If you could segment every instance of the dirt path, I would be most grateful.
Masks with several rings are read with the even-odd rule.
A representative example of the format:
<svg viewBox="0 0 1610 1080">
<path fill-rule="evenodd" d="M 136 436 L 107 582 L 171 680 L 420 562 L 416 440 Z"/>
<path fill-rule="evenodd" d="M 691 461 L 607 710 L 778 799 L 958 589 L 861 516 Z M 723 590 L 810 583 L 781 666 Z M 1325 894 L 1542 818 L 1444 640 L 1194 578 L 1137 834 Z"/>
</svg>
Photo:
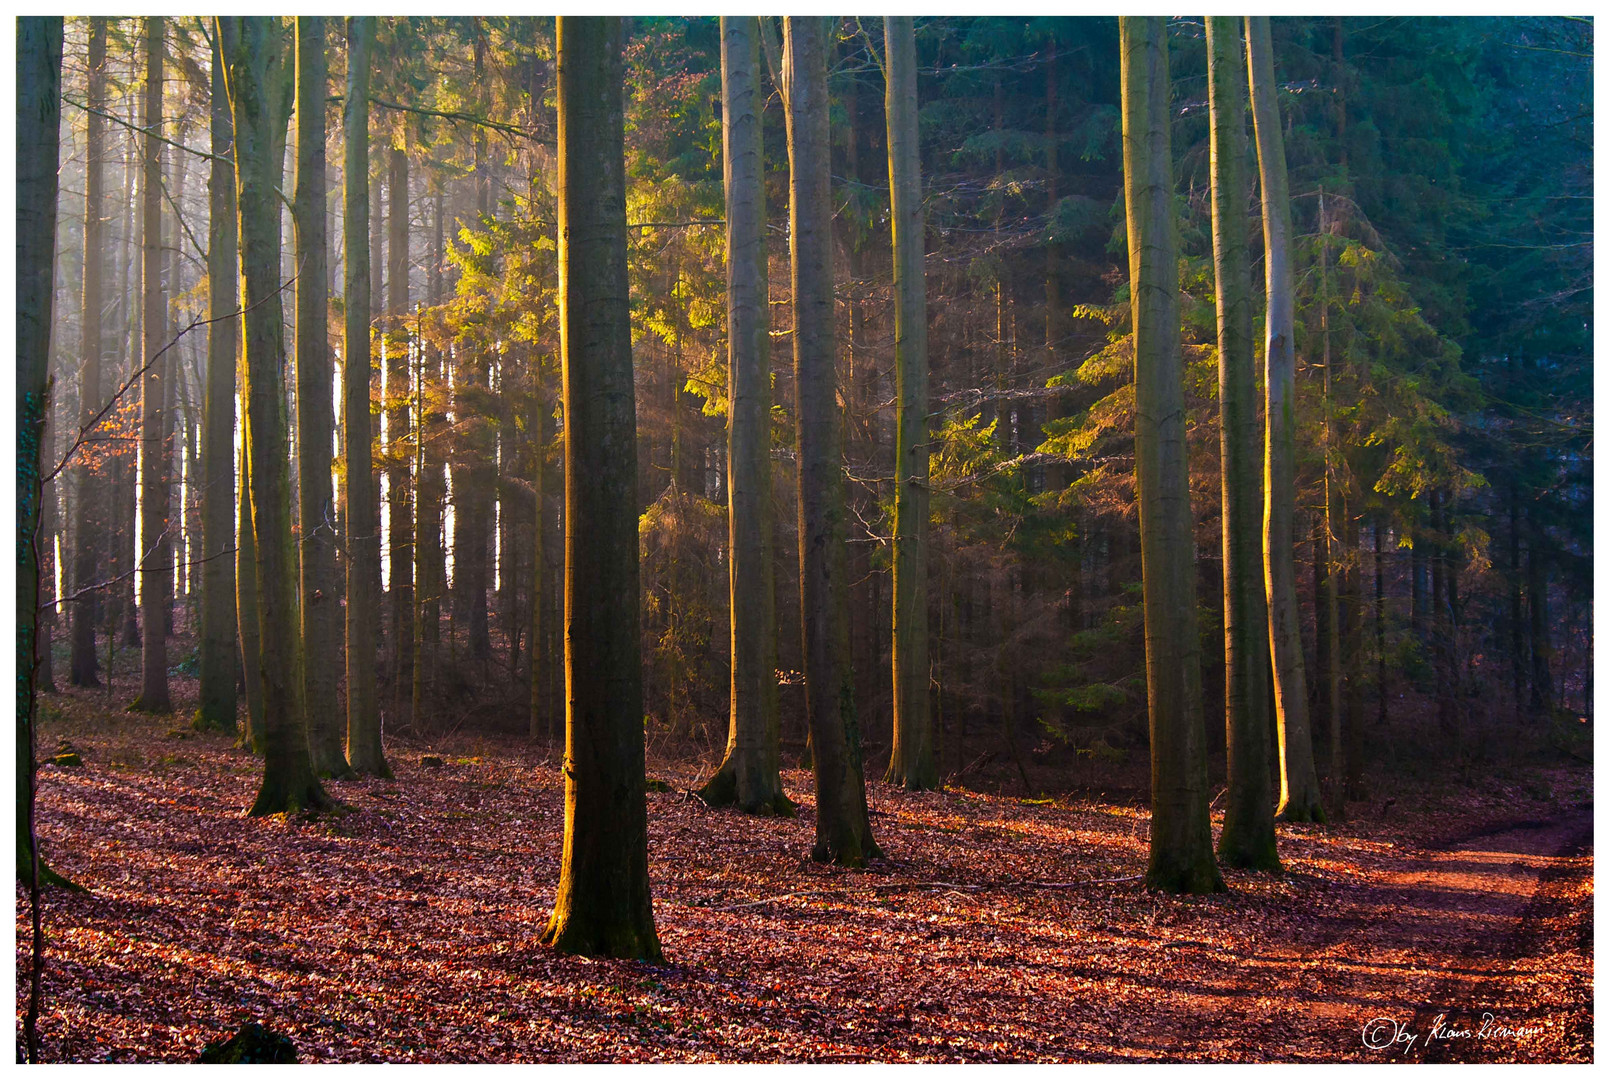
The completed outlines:
<svg viewBox="0 0 1610 1080">
<path fill-rule="evenodd" d="M 1374 889 L 1382 920 L 1371 941 L 1378 958 L 1375 975 L 1390 982 L 1392 965 L 1409 960 L 1399 971 L 1403 1000 L 1417 1003 L 1412 1013 L 1385 1011 L 1359 1035 L 1369 1057 L 1424 1062 L 1528 1062 L 1592 1058 L 1592 806 L 1587 804 L 1548 820 L 1510 824 L 1481 832 L 1379 875 Z M 1433 951 L 1445 958 L 1443 963 L 1419 968 L 1412 958 Z"/>
</svg>

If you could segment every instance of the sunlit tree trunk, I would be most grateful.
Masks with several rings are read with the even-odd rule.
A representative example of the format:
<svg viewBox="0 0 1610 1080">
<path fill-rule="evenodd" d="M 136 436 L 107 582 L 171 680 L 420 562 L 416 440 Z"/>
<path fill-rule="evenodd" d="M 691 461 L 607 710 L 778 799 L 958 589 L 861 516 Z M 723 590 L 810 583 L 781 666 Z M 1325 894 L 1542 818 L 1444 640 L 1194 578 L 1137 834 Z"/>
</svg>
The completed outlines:
<svg viewBox="0 0 1610 1080">
<path fill-rule="evenodd" d="M 238 307 L 237 223 L 235 218 L 232 129 L 220 51 L 214 34 L 211 71 L 211 148 L 214 155 L 209 178 L 208 277 L 208 318 L 208 323 L 206 396 L 204 406 L 201 514 L 202 520 L 201 639 L 199 653 L 199 705 L 195 722 L 198 727 L 234 731 L 238 705 L 236 670 L 237 627 L 236 608 L 236 559 L 228 553 L 235 546 L 236 476 L 234 456 L 236 365 L 240 327 L 238 319 L 226 317 Z"/>
<path fill-rule="evenodd" d="M 1189 495 L 1169 127 L 1170 91 L 1164 21 L 1160 16 L 1120 18 L 1124 175 L 1135 356 L 1135 443 L 1137 499 L 1141 535 L 1147 682 L 1151 753 L 1152 821 L 1147 886 L 1169 892 L 1213 892 L 1225 888 L 1213 856 L 1200 685 L 1200 639 L 1196 627 L 1195 563 Z"/>
<path fill-rule="evenodd" d="M 912 790 L 932 790 L 939 784 L 929 697 L 927 558 L 929 452 L 927 322 L 925 276 L 925 245 L 917 119 L 916 55 L 912 17 L 885 17 L 887 65 L 886 105 L 895 301 L 896 469 L 893 556 L 893 746 L 885 780 Z"/>
<path fill-rule="evenodd" d="M 1293 821 L 1324 821 L 1313 756 L 1296 591 L 1293 524 L 1295 493 L 1295 441 L 1296 421 L 1293 290 L 1290 250 L 1290 205 L 1268 17 L 1250 16 L 1246 19 L 1250 90 L 1262 190 L 1267 306 L 1266 326 L 1264 563 L 1280 760 L 1280 796 L 1276 816 Z"/>
<path fill-rule="evenodd" d="M 817 807 L 814 859 L 856 867 L 881 854 L 872 836 L 867 809 L 849 644 L 847 570 L 841 436 L 835 384 L 835 324 L 831 237 L 830 147 L 826 70 L 826 20 L 817 16 L 785 19 L 783 78 L 790 171 L 790 228 L 793 287 L 801 604 L 806 704 Z"/>
<path fill-rule="evenodd" d="M 218 23 L 235 134 L 238 224 L 243 287 L 245 439 L 248 456 L 264 707 L 265 778 L 250 813 L 254 816 L 326 807 L 330 802 L 314 772 L 308 746 L 296 580 L 298 566 L 291 528 L 283 312 L 281 297 L 278 182 L 284 129 L 288 116 L 280 84 L 289 77 L 285 35 L 275 17 L 219 17 Z"/>
<path fill-rule="evenodd" d="M 343 116 L 344 152 L 343 180 L 344 282 L 343 406 L 346 458 L 345 482 L 342 486 L 347 534 L 346 662 L 347 666 L 347 758 L 354 771 L 390 778 L 392 774 L 383 754 L 376 686 L 376 633 L 379 542 L 372 459 L 370 311 L 371 303 L 369 212 L 368 96 L 374 29 L 372 17 L 349 17 L 346 23 L 348 73 Z"/>
<path fill-rule="evenodd" d="M 304 651 L 304 685 L 310 753 L 315 773 L 339 777 L 350 772 L 343 748 L 343 730 L 337 696 L 342 645 L 341 614 L 337 600 L 335 515 L 331 473 L 333 429 L 333 367 L 328 334 L 329 285 L 326 210 L 326 127 L 327 70 L 324 18 L 300 16 L 296 20 L 296 98 L 297 140 L 294 214 L 297 270 L 295 318 L 297 439 L 299 487 L 301 628 Z"/>
<path fill-rule="evenodd" d="M 557 21 L 559 290 L 566 452 L 565 620 L 567 707 L 565 823 L 560 875 L 553 913 L 541 939 L 564 953 L 656 960 L 660 957 L 649 889 L 639 615 L 636 424 L 626 252 L 622 21 L 618 18 L 559 17 Z"/>
<path fill-rule="evenodd" d="M 62 17 L 18 17 L 16 28 L 16 219 L 17 520 L 17 593 L 16 676 L 17 695 L 16 780 L 17 873 L 19 880 L 32 882 L 37 868 L 37 884 L 62 881 L 38 860 L 34 834 L 36 684 L 38 656 L 37 625 L 41 586 L 36 542 L 42 506 L 42 459 L 49 395 L 48 365 L 53 313 L 63 35 Z"/>
<path fill-rule="evenodd" d="M 161 209 L 162 205 L 162 143 L 156 134 L 162 125 L 162 78 L 165 23 L 161 17 L 146 18 L 146 66 L 141 125 L 144 130 L 140 190 L 143 222 L 141 287 L 143 296 L 142 364 L 148 365 L 141 381 L 140 528 L 140 605 L 142 664 L 142 685 L 130 710 L 158 713 L 171 713 L 165 633 L 166 580 L 171 580 L 172 545 L 167 536 L 169 501 L 166 428 L 163 407 L 169 375 L 173 368 L 171 353 L 157 358 L 167 339 L 167 312 L 162 287 Z"/>
<path fill-rule="evenodd" d="M 265 748 L 265 735 L 258 592 L 256 585 L 256 542 L 252 522 L 249 450 L 245 443 L 247 436 L 243 398 L 241 422 L 241 445 L 238 458 L 238 493 L 236 527 L 236 606 L 242 675 L 241 680 L 247 711 L 242 744 L 261 755 Z M 238 361 L 237 380 L 242 386 L 245 382 L 244 357 Z"/>
<path fill-rule="evenodd" d="M 1228 791 L 1217 857 L 1227 866 L 1274 871 L 1279 870 L 1269 765 L 1270 721 L 1268 710 L 1269 644 L 1261 559 L 1260 463 L 1252 300 L 1248 253 L 1245 111 L 1247 99 L 1239 19 L 1219 16 L 1207 18 L 1213 240 L 1217 290 L 1219 363 L 1227 777 Z"/>
<path fill-rule="evenodd" d="M 99 114 L 107 108 L 107 18 L 91 15 L 88 22 L 86 131 L 83 272 L 81 319 L 80 429 L 89 429 L 102 405 L 102 330 L 104 239 L 105 119 Z M 74 591 L 88 589 L 98 584 L 104 540 L 102 526 L 105 510 L 101 471 L 82 458 L 77 467 L 76 521 L 72 581 Z M 94 634 L 99 597 L 89 593 L 68 607 L 71 621 L 70 683 L 76 686 L 100 686 Z"/>
<path fill-rule="evenodd" d="M 414 637 L 412 620 L 414 559 L 413 488 L 408 447 L 411 423 L 409 341 L 409 249 L 408 160 L 405 146 L 390 147 L 388 184 L 389 200 L 387 267 L 386 335 L 388 375 L 387 388 L 389 555 L 389 605 L 393 656 L 392 675 L 392 699 L 400 705 L 411 697 Z"/>
<path fill-rule="evenodd" d="M 758 20 L 752 17 L 722 17 L 723 156 L 727 225 L 728 375 L 728 457 L 729 595 L 731 618 L 731 673 L 728 747 L 722 764 L 698 792 L 710 805 L 736 804 L 747 813 L 793 813 L 793 802 L 783 793 L 780 776 L 780 728 L 776 681 L 771 449 L 771 385 L 764 199 Z"/>
</svg>

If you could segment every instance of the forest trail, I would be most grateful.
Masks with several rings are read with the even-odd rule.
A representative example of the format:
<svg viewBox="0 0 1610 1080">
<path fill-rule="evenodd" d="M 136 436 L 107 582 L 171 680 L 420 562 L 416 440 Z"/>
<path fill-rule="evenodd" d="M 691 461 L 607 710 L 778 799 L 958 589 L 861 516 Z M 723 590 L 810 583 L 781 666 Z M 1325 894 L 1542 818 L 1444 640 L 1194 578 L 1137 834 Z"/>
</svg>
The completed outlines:
<svg viewBox="0 0 1610 1080">
<path fill-rule="evenodd" d="M 566 958 L 535 942 L 553 901 L 564 796 L 553 753 L 515 740 L 391 745 L 397 779 L 332 782 L 350 813 L 316 820 L 243 818 L 262 766 L 223 737 L 168 730 L 168 720 L 95 714 L 79 698 L 59 697 L 42 742 L 65 736 L 83 753 L 83 767 L 41 769 L 40 826 L 47 854 L 91 894 L 48 894 L 44 922 L 52 944 L 40 1024 L 46 1060 L 183 1061 L 248 1020 L 288 1033 L 305 1061 L 1576 1061 L 1592 1059 L 1591 773 L 1539 765 L 1516 783 L 1399 791 L 1398 813 L 1334 826 L 1280 826 L 1283 876 L 1226 870 L 1229 894 L 1165 897 L 1142 889 L 1148 815 L 1135 805 L 1073 796 L 1034 801 L 955 788 L 921 795 L 869 784 L 874 830 L 888 857 L 857 873 L 811 863 L 810 774 L 790 768 L 782 778 L 801 815 L 791 820 L 713 811 L 685 792 L 701 777 L 697 761 L 650 758 L 651 773 L 670 788 L 648 792 L 650 873 L 665 965 Z M 26 894 L 19 893 L 17 970 L 27 973 Z M 1471 1038 L 1426 1040 L 1439 1012 Z M 1485 1011 L 1521 1036 L 1473 1034 Z M 1406 1042 L 1366 1045 L 1384 1030 Z"/>
<path fill-rule="evenodd" d="M 1428 1062 L 1533 1061 L 1502 1028 L 1549 1026 L 1551 1018 L 1526 997 L 1530 977 L 1565 981 L 1580 961 L 1586 963 L 1586 1012 L 1577 1014 L 1585 1030 L 1559 1032 L 1564 1038 L 1591 1038 L 1592 916 L 1572 920 L 1572 900 L 1582 893 L 1591 905 L 1593 856 L 1593 808 L 1590 802 L 1547 820 L 1521 822 L 1484 830 L 1443 850 L 1427 853 L 1425 868 L 1404 875 L 1407 904 L 1418 912 L 1404 923 L 1442 923 L 1459 942 L 1452 951 L 1466 959 L 1465 967 L 1451 969 L 1432 989 L 1431 1004 L 1420 1007 L 1408 1029 L 1423 1036 L 1406 1054 L 1411 1060 Z"/>
</svg>

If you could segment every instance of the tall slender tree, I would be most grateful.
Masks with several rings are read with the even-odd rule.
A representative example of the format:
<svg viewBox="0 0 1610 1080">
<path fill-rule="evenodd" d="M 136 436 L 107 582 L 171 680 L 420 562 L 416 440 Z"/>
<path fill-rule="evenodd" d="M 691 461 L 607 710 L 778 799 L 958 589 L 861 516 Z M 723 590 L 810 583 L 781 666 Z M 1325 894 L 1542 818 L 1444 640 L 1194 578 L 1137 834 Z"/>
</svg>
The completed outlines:
<svg viewBox="0 0 1610 1080">
<path fill-rule="evenodd" d="M 331 803 L 314 772 L 308 747 L 296 582 L 297 562 L 291 527 L 279 214 L 277 187 L 292 90 L 285 35 L 277 17 L 228 17 L 217 19 L 235 136 L 237 215 L 243 288 L 245 441 L 248 456 L 264 708 L 265 779 L 250 812 L 254 816 L 326 807 Z"/>
<path fill-rule="evenodd" d="M 1120 18 L 1124 177 L 1135 359 L 1135 437 L 1136 483 L 1141 539 L 1148 707 L 1151 750 L 1152 823 L 1147 886 L 1169 892 L 1214 892 L 1224 888 L 1213 854 L 1200 685 L 1200 639 L 1196 626 L 1195 568 L 1189 493 L 1170 140 L 1170 88 L 1164 20 L 1160 17 Z"/>
<path fill-rule="evenodd" d="M 81 320 L 81 349 L 83 356 L 79 395 L 79 427 L 86 431 L 95 423 L 102 404 L 102 352 L 103 264 L 106 256 L 104 183 L 106 149 L 104 113 L 107 107 L 107 17 L 91 16 L 88 21 L 85 165 L 84 244 Z M 76 521 L 72 580 L 75 590 L 88 590 L 97 584 L 104 542 L 102 520 L 105 510 L 100 469 L 84 458 L 77 467 Z M 76 686 L 99 686 L 98 661 L 95 645 L 97 597 L 90 593 L 71 605 L 71 645 L 70 682 Z"/>
<path fill-rule="evenodd" d="M 927 551 L 929 457 L 927 324 L 925 276 L 925 245 L 917 121 L 918 103 L 914 25 L 911 16 L 885 18 L 886 66 L 886 106 L 895 300 L 896 472 L 893 553 L 893 747 L 885 779 L 911 790 L 932 790 L 939 782 L 929 698 Z"/>
<path fill-rule="evenodd" d="M 229 317 L 238 304 L 237 223 L 235 217 L 232 126 L 217 33 L 211 41 L 211 169 L 209 178 L 207 375 L 203 418 L 201 627 L 197 727 L 233 730 L 238 708 L 237 676 L 236 560 L 227 556 L 235 546 L 236 480 L 234 452 L 237 345 L 240 331 L 238 318 Z"/>
<path fill-rule="evenodd" d="M 387 296 L 384 321 L 387 367 L 387 455 L 389 535 L 389 604 L 392 651 L 392 699 L 399 713 L 402 703 L 411 701 L 414 636 L 413 632 L 414 556 L 413 487 L 409 438 L 412 425 L 410 343 L 408 324 L 409 284 L 409 163 L 405 145 L 392 144 L 388 158 L 389 227 L 386 275 Z M 406 143 L 406 126 L 396 135 L 400 143 Z"/>
<path fill-rule="evenodd" d="M 373 373 L 370 330 L 371 309 L 368 96 L 374 32 L 373 17 L 349 17 L 346 22 L 348 72 L 343 117 L 344 156 L 343 173 L 344 286 L 343 409 L 346 454 L 343 516 L 347 524 L 347 597 L 346 630 L 347 697 L 347 758 L 353 769 L 366 775 L 392 776 L 383 752 L 375 673 L 379 539 L 372 464 L 373 424 L 370 405 Z"/>
<path fill-rule="evenodd" d="M 790 229 L 793 290 L 801 610 L 807 718 L 815 778 L 816 816 L 814 859 L 856 867 L 881 854 L 872 834 L 867 809 L 849 644 L 848 597 L 841 435 L 835 385 L 836 328 L 832 276 L 830 151 L 826 65 L 826 19 L 812 16 L 785 18 L 782 75 L 790 171 Z"/>
<path fill-rule="evenodd" d="M 1296 477 L 1295 472 L 1296 423 L 1293 283 L 1290 248 L 1290 201 L 1268 17 L 1248 16 L 1246 20 L 1250 92 L 1262 194 L 1267 304 L 1265 350 L 1264 568 L 1280 760 L 1280 796 L 1276 815 L 1290 821 L 1324 821 L 1313 756 L 1296 587 L 1293 522 Z"/>
<path fill-rule="evenodd" d="M 168 536 L 169 486 L 167 471 L 169 441 L 163 408 L 172 366 L 172 354 L 165 351 L 168 323 L 162 284 L 162 94 L 165 23 L 161 16 L 146 18 L 145 79 L 141 125 L 143 130 L 140 187 L 143 224 L 141 271 L 142 312 L 141 447 L 139 466 L 140 530 L 139 552 L 142 685 L 130 710 L 157 713 L 171 713 L 165 628 L 167 588 L 172 576 L 172 545 Z"/>
<path fill-rule="evenodd" d="M 295 300 L 297 442 L 299 484 L 301 630 L 304 649 L 304 692 L 312 765 L 320 775 L 342 776 L 350 772 L 343 748 L 343 724 L 336 706 L 341 647 L 340 611 L 336 601 L 336 545 L 331 467 L 333 431 L 333 367 L 328 338 L 328 294 L 326 140 L 327 63 L 323 17 L 296 17 L 296 166 L 294 208 L 297 276 Z"/>
<path fill-rule="evenodd" d="M 626 250 L 622 19 L 559 17 L 557 21 L 559 290 L 566 458 L 565 623 L 567 706 L 565 823 L 560 875 L 554 909 L 542 939 L 562 952 L 656 960 L 660 957 L 649 887 L 639 617 L 636 428 Z"/>
<path fill-rule="evenodd" d="M 771 398 L 761 115 L 759 29 L 756 17 L 721 17 L 723 162 L 727 223 L 728 379 L 728 568 L 731 621 L 731 666 L 729 736 L 725 759 L 699 792 L 711 806 L 735 803 L 745 812 L 793 814 L 794 805 L 782 790 L 780 774 L 780 723 L 777 699 L 770 416 Z"/>
<path fill-rule="evenodd" d="M 1245 112 L 1247 99 L 1239 22 L 1235 17 L 1207 17 L 1213 243 L 1215 260 L 1219 362 L 1226 729 L 1228 793 L 1217 855 L 1224 864 L 1235 867 L 1275 871 L 1279 869 L 1268 756 L 1271 735 L 1268 709 L 1269 651 L 1266 602 L 1262 583 L 1259 437 L 1252 302 L 1248 252 Z"/>
<path fill-rule="evenodd" d="M 34 832 L 36 686 L 38 651 L 36 632 L 41 591 L 37 542 L 42 503 L 42 460 L 50 387 L 48 369 L 54 294 L 54 267 L 57 211 L 63 21 L 60 16 L 22 17 L 17 20 L 16 145 L 16 221 L 17 495 L 17 594 L 16 677 L 17 694 L 16 783 L 17 871 L 19 880 L 39 885 L 63 880 L 48 870 L 39 857 Z"/>
</svg>

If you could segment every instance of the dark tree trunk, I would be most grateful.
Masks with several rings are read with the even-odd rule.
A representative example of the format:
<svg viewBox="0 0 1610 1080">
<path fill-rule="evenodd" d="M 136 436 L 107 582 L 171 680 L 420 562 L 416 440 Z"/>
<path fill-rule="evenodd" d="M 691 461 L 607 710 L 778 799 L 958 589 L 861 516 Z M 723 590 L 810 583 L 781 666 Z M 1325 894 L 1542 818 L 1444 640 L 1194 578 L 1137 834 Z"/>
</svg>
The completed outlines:
<svg viewBox="0 0 1610 1080">
<path fill-rule="evenodd" d="M 1185 414 L 1178 300 L 1178 272 L 1172 215 L 1173 184 L 1169 131 L 1169 77 L 1164 19 L 1157 17 L 1125 17 L 1120 19 L 1124 174 L 1135 355 L 1135 470 L 1142 550 L 1148 710 L 1151 753 L 1152 823 L 1147 886 L 1169 892 L 1206 893 L 1225 889 L 1213 853 L 1200 682 L 1200 637 L 1196 627 L 1196 587 L 1185 435 Z"/>
<path fill-rule="evenodd" d="M 285 35 L 274 17 L 219 17 L 218 24 L 235 132 L 238 223 L 243 289 L 245 378 L 242 393 L 245 405 L 252 529 L 256 546 L 255 570 L 264 710 L 264 779 L 249 814 L 256 816 L 327 807 L 331 803 L 314 772 L 308 746 L 296 583 L 298 566 L 291 528 L 283 311 L 280 288 L 281 253 L 277 185 L 287 111 L 282 88 L 289 77 Z"/>
<path fill-rule="evenodd" d="M 139 542 L 142 690 L 129 709 L 155 713 L 171 713 L 165 633 L 167 583 L 172 581 L 172 545 L 168 537 L 169 487 L 166 466 L 170 457 L 163 407 L 173 367 L 171 354 L 157 355 L 167 342 L 167 313 L 162 288 L 161 208 L 162 202 L 162 143 L 156 135 L 162 124 L 162 87 L 164 20 L 160 17 L 146 18 L 146 68 L 141 125 L 145 132 L 142 147 L 141 199 L 143 224 L 141 285 L 143 298 L 142 364 L 147 367 L 141 381 L 140 538 Z"/>
<path fill-rule="evenodd" d="M 305 660 L 304 692 L 312 767 L 319 775 L 344 776 L 350 772 L 343 748 L 344 725 L 337 703 L 342 641 L 341 614 L 337 601 L 335 516 L 331 472 L 333 428 L 333 367 L 328 334 L 329 285 L 326 210 L 326 125 L 327 69 L 324 19 L 317 16 L 296 19 L 297 154 L 294 216 L 298 273 L 295 302 L 297 441 L 299 471 L 301 629 Z"/>
<path fill-rule="evenodd" d="M 1247 97 L 1239 21 L 1232 17 L 1207 18 L 1214 250 L 1216 265 L 1221 425 L 1221 464 L 1227 797 L 1217 856 L 1229 867 L 1279 871 L 1268 752 L 1272 733 L 1265 689 L 1270 677 L 1267 611 L 1262 579 L 1259 437 L 1251 283 L 1248 256 L 1245 108 Z"/>
<path fill-rule="evenodd" d="M 849 644 L 848 592 L 841 434 L 835 384 L 835 325 L 831 237 L 830 147 L 826 71 L 826 25 L 820 17 L 786 18 L 783 75 L 790 171 L 790 227 L 792 267 L 802 632 L 807 713 L 816 792 L 816 838 L 812 858 L 856 867 L 881 854 L 872 835 L 866 801 Z"/>
<path fill-rule="evenodd" d="M 621 19 L 559 17 L 557 22 L 560 311 L 564 380 L 567 527 L 565 544 L 567 708 L 565 824 L 561 868 L 554 909 L 542 940 L 564 953 L 660 960 L 649 889 L 640 641 L 635 400 L 626 254 L 622 25 Z"/>
<path fill-rule="evenodd" d="M 892 561 L 894 594 L 892 636 L 893 702 L 893 747 L 885 779 L 911 790 L 930 790 L 940 786 L 929 705 L 928 578 L 929 457 L 927 324 L 924 223 L 918 137 L 916 59 L 913 19 L 886 17 L 888 149 L 895 300 L 896 444 L 895 517 Z"/>
<path fill-rule="evenodd" d="M 79 429 L 88 432 L 102 406 L 103 336 L 102 332 L 104 239 L 105 118 L 97 114 L 107 107 L 107 19 L 103 16 L 89 17 L 87 97 L 85 171 L 84 243 L 81 321 L 81 350 L 84 361 L 80 376 Z M 97 584 L 101 565 L 104 505 L 102 469 L 82 460 L 77 468 L 77 493 L 73 572 L 70 578 L 75 591 L 88 589 Z M 95 633 L 98 596 L 87 593 L 70 606 L 71 628 L 70 682 L 76 686 L 99 686 Z"/>
<path fill-rule="evenodd" d="M 411 421 L 409 345 L 409 231 L 408 160 L 405 147 L 394 145 L 390 148 L 388 186 L 389 197 L 386 319 L 387 388 L 389 555 L 389 587 L 392 659 L 392 699 L 397 714 L 411 695 L 413 660 L 413 589 L 414 538 L 410 440 Z"/>
<path fill-rule="evenodd" d="M 238 318 L 225 318 L 238 307 L 238 252 L 233 170 L 230 161 L 234 145 L 221 57 L 214 34 L 212 58 L 211 139 L 213 158 L 209 180 L 208 313 L 210 320 L 208 328 L 202 495 L 202 587 L 198 726 L 229 730 L 236 728 L 238 701 L 236 678 L 237 623 L 236 608 L 236 560 L 228 554 L 235 545 L 236 476 L 234 450 L 237 346 L 240 331 Z"/>
<path fill-rule="evenodd" d="M 42 458 L 48 411 L 48 365 L 53 311 L 58 179 L 63 19 L 56 17 L 19 17 L 16 28 L 16 224 L 17 516 L 17 661 L 16 810 L 18 880 L 38 885 L 61 881 L 39 859 L 34 831 L 36 687 L 38 657 L 37 625 L 41 586 L 37 542 L 42 506 Z M 29 1014 L 30 1037 L 34 1013 Z"/>
<path fill-rule="evenodd" d="M 345 258 L 344 269 L 343 427 L 346 433 L 346 472 L 343 487 L 347 550 L 346 662 L 347 666 L 347 759 L 356 772 L 389 778 L 392 774 L 384 756 L 376 685 L 379 541 L 379 520 L 372 463 L 373 423 L 370 404 L 374 361 L 369 339 L 371 301 L 368 98 L 374 29 L 372 17 L 348 17 L 346 27 L 348 75 L 344 106 L 343 221 Z"/>
<path fill-rule="evenodd" d="M 780 722 L 777 697 L 771 450 L 771 390 L 760 79 L 759 24 L 754 17 L 722 17 L 723 156 L 727 223 L 728 381 L 728 514 L 731 671 L 728 744 L 723 763 L 698 792 L 711 806 L 735 803 L 745 812 L 792 814 L 794 807 L 783 791 L 780 776 Z"/>
</svg>

